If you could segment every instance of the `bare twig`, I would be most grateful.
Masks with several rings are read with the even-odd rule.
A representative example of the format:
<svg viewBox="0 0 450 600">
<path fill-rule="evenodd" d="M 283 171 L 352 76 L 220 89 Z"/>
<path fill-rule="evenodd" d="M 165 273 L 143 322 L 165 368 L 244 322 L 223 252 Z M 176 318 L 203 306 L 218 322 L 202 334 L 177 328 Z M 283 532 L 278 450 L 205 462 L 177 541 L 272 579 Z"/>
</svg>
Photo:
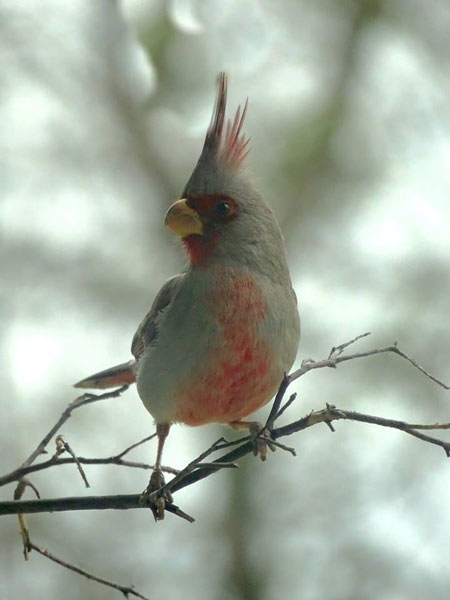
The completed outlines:
<svg viewBox="0 0 450 600">
<path fill-rule="evenodd" d="M 334 356 L 338 356 L 342 354 L 346 348 L 363 338 L 367 337 L 367 336 L 371 335 L 371 332 L 367 332 L 358 335 L 352 339 L 337 346 L 332 347 L 332 348 L 329 354 L 328 359 L 329 360 Z"/>
<path fill-rule="evenodd" d="M 29 480 L 25 478 L 21 478 L 14 492 L 14 500 L 20 500 L 26 488 L 26 487 L 30 487 L 34 492 L 35 493 L 37 498 L 41 498 L 38 490 Z"/>
<path fill-rule="evenodd" d="M 145 443 L 153 439 L 157 436 L 156 432 L 151 435 L 144 438 L 136 443 L 133 444 L 129 446 L 121 452 L 115 456 L 115 458 L 120 459 L 132 450 Z"/>
<path fill-rule="evenodd" d="M 275 440 L 290 435 L 318 424 L 342 420 L 356 421 L 396 429 L 421 440 L 443 448 L 446 454 L 450 456 L 450 442 L 445 441 L 422 433 L 420 430 L 439 430 L 450 429 L 450 423 L 424 424 L 410 424 L 403 421 L 384 418 L 340 409 L 328 404 L 325 409 L 311 413 L 299 420 L 273 430 L 271 435 Z M 51 512 L 72 510 L 115 509 L 125 509 L 144 508 L 140 502 L 140 494 L 125 495 L 94 497 L 77 497 L 46 500 L 33 500 L 17 502 L 0 502 L 0 515 L 5 514 Z M 170 481 L 168 485 L 171 491 L 175 492 L 209 476 L 221 467 L 223 462 L 227 464 L 253 452 L 253 445 L 248 436 L 238 441 L 240 445 L 223 455 L 204 469 L 198 463 L 192 468 L 185 469 L 182 477 L 178 476 Z M 180 510 L 176 505 L 167 504 L 166 510 L 175 514 Z M 225 447 L 222 439 L 217 441 L 215 450 Z M 211 453 L 211 446 L 206 453 Z M 217 467 L 212 470 L 211 466 Z"/>
<path fill-rule="evenodd" d="M 280 436 L 288 435 L 322 422 L 331 422 L 337 420 L 347 420 L 356 421 L 397 429 L 424 441 L 438 446 L 442 448 L 447 456 L 450 457 L 450 442 L 433 437 L 419 432 L 418 430 L 423 429 L 429 430 L 436 429 L 450 429 L 450 423 L 427 425 L 415 425 L 402 421 L 363 414 L 353 411 L 342 410 L 328 404 L 326 409 L 314 412 L 306 417 L 276 430 L 276 434 Z"/>
<path fill-rule="evenodd" d="M 271 408 L 270 412 L 263 430 L 271 430 L 272 426 L 276 419 L 281 405 L 282 400 L 286 391 L 292 380 L 291 376 L 285 373 Z"/>
<path fill-rule="evenodd" d="M 397 347 L 398 346 L 394 344 L 384 348 L 376 349 L 363 352 L 346 355 L 340 355 L 320 361 L 304 361 L 299 369 L 289 375 L 290 382 L 294 381 L 314 369 L 318 369 L 326 367 L 336 368 L 338 364 L 359 358 L 363 358 L 389 352 L 397 354 L 409 362 L 427 377 L 446 390 L 450 390 L 450 386 L 445 383 L 434 376 L 404 352 Z M 363 336 L 358 337 L 343 345 L 344 347 Z M 342 345 L 337 347 L 339 349 Z"/>
<path fill-rule="evenodd" d="M 27 526 L 26 528 L 25 518 L 23 514 L 19 513 L 18 515 L 19 527 L 20 534 L 22 539 L 24 560 L 26 561 L 28 560 L 29 546 L 28 544 L 29 540 L 29 536 Z"/>
<path fill-rule="evenodd" d="M 48 551 L 47 549 L 40 547 L 32 542 L 29 538 L 26 540 L 27 554 L 33 550 L 52 561 L 88 579 L 119 591 L 127 598 L 133 596 L 142 600 L 149 600 L 147 597 L 138 592 L 131 586 L 125 586 L 106 579 L 102 578 L 61 559 Z"/>
<path fill-rule="evenodd" d="M 446 390 L 450 390 L 450 385 L 448 385 L 434 376 L 403 351 L 398 348 L 396 344 L 390 347 L 389 350 L 394 353 L 400 356 L 409 362 L 417 369 L 421 372 L 427 377 Z"/>
<path fill-rule="evenodd" d="M 58 420 L 26 460 L 22 463 L 21 467 L 26 467 L 32 464 L 37 457 L 44 452 L 46 447 L 52 438 L 60 428 L 70 417 L 72 412 L 76 409 L 90 403 L 102 400 L 114 398 L 120 396 L 130 386 L 126 385 L 112 391 L 100 395 L 90 394 L 84 394 L 70 403 L 62 413 Z"/>
<path fill-rule="evenodd" d="M 58 435 L 55 440 L 56 446 L 56 451 L 53 458 L 57 459 L 63 452 L 69 453 L 72 457 L 82 478 L 84 482 L 86 487 L 89 488 L 90 486 L 85 473 L 81 465 L 80 461 L 75 454 L 73 450 L 69 444 L 62 435 Z"/>
<path fill-rule="evenodd" d="M 85 405 L 94 402 L 120 396 L 129 386 L 124 386 L 110 392 L 99 395 L 89 394 L 84 394 L 71 402 L 63 412 L 56 423 L 45 436 L 28 458 L 24 461 L 20 467 L 9 473 L 0 477 L 0 486 L 20 479 L 30 473 L 49 468 L 58 465 L 74 463 L 76 464 L 84 480 L 87 488 L 89 485 L 81 464 L 113 464 L 138 468 L 151 469 L 152 465 L 147 465 L 143 463 L 135 463 L 121 460 L 123 456 L 138 446 L 154 438 L 156 434 L 153 434 L 130 446 L 117 455 L 104 459 L 89 459 L 77 457 L 62 436 L 57 436 L 56 441 L 57 449 L 54 455 L 48 460 L 33 466 L 32 464 L 38 456 L 46 452 L 45 448 L 62 425 L 70 418 L 72 411 Z M 63 451 L 67 451 L 72 457 L 72 459 L 60 459 L 59 456 Z M 179 472 L 167 467 L 162 468 L 168 472 L 174 473 Z"/>
<path fill-rule="evenodd" d="M 301 419 L 284 426 L 274 429 L 273 425 L 294 399 L 294 395 L 282 406 L 283 397 L 290 383 L 311 370 L 326 367 L 334 368 L 342 362 L 389 352 L 395 353 L 405 359 L 435 383 L 448 390 L 450 387 L 432 375 L 395 345 L 350 355 L 343 354 L 347 347 L 368 334 L 364 334 L 332 349 L 328 359 L 318 362 L 309 361 L 302 364 L 301 368 L 290 375 L 284 377 L 265 427 L 269 429 L 274 441 L 320 423 L 325 423 L 333 431 L 332 422 L 338 420 L 358 421 L 399 430 L 422 441 L 441 447 L 450 457 L 450 442 L 434 437 L 422 431 L 443 430 L 450 429 L 450 423 L 414 424 L 340 409 L 327 404 L 325 409 L 312 412 Z M 253 451 L 252 439 L 248 436 L 237 440 L 229 442 L 222 437 L 182 470 L 163 488 L 175 492 L 200 480 L 223 468 L 228 467 L 237 460 Z M 139 501 L 140 495 L 92 497 L 80 498 L 63 498 L 55 500 L 38 500 L 0 503 L 0 514 L 70 510 L 85 510 L 115 508 L 124 509 L 143 507 Z M 125 390 L 122 388 L 112 393 L 93 397 L 89 395 L 82 397 L 76 406 L 116 395 Z M 121 457 L 137 445 L 147 440 L 147 438 L 137 444 L 131 446 L 117 456 L 101 460 L 115 464 L 125 464 Z M 221 450 L 228 451 L 212 462 L 202 466 L 202 461 L 212 453 Z M 166 510 L 189 520 L 193 520 L 173 504 L 167 504 Z M 94 463 L 100 464 L 99 459 L 90 459 Z M 283 449 L 294 450 L 288 448 L 277 442 Z M 39 464 L 27 469 L 40 468 Z M 79 458 L 80 463 L 89 459 Z M 59 458 L 56 464 L 64 462 Z"/>
<path fill-rule="evenodd" d="M 208 469 L 212 469 L 216 470 L 221 469 L 235 469 L 240 467 L 237 463 L 223 462 L 199 462 L 196 466 L 196 468 Z"/>
<path fill-rule="evenodd" d="M 171 491 L 177 484 L 180 481 L 189 473 L 196 469 L 202 461 L 216 451 L 218 447 L 225 442 L 224 438 L 221 438 L 215 442 L 206 450 L 193 460 L 171 480 L 157 493 L 162 493 L 165 491 Z M 213 463 L 208 463 L 208 465 L 205 469 L 209 471 L 223 469 L 225 464 L 227 468 L 230 466 L 231 461 L 225 461 L 221 460 Z"/>
<path fill-rule="evenodd" d="M 296 450 L 293 448 L 289 446 L 283 444 L 271 438 L 268 443 L 269 444 L 279 448 L 285 451 L 290 453 L 293 457 L 297 456 Z M 275 450 L 275 448 L 272 449 Z"/>
<path fill-rule="evenodd" d="M 296 392 L 289 397 L 289 398 L 285 403 L 284 405 L 280 406 L 279 410 L 274 415 L 272 419 L 272 424 L 281 417 L 281 416 L 286 410 L 295 400 L 297 396 Z M 267 422 L 263 429 L 263 432 L 267 427 Z"/>
<path fill-rule="evenodd" d="M 141 494 L 128 494 L 126 495 L 92 496 L 76 497 L 69 497 L 53 499 L 28 500 L 22 501 L 4 501 L 0 502 L 0 515 L 24 513 L 22 514 L 32 514 L 50 512 L 62 512 L 78 510 L 125 510 L 143 508 L 148 508 L 140 503 Z M 165 511 L 175 514 L 179 513 L 179 507 L 174 504 L 168 504 Z M 204 470 L 211 473 L 209 468 Z"/>
<path fill-rule="evenodd" d="M 0 477 L 0 487 L 14 481 L 20 480 L 23 476 L 50 468 L 51 467 L 76 463 L 73 458 L 58 458 L 52 457 L 49 460 L 26 467 L 21 467 L 5 475 Z M 115 456 L 104 458 L 95 458 L 77 457 L 78 463 L 88 465 L 112 465 L 149 470 L 153 470 L 153 465 L 145 463 L 124 460 Z M 179 470 L 166 466 L 162 466 L 160 470 L 172 474 L 178 474 Z"/>
</svg>

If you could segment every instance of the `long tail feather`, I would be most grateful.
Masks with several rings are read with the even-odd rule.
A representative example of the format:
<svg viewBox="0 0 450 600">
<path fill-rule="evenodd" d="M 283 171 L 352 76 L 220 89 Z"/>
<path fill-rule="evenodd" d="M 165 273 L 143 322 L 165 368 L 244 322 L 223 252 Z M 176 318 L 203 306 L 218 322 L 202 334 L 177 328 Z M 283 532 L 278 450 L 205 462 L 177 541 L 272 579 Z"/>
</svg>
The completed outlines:
<svg viewBox="0 0 450 600">
<path fill-rule="evenodd" d="M 74 384 L 74 388 L 105 389 L 117 387 L 134 383 L 136 379 L 135 369 L 136 361 L 132 360 L 128 362 L 120 364 L 92 375 Z"/>
</svg>

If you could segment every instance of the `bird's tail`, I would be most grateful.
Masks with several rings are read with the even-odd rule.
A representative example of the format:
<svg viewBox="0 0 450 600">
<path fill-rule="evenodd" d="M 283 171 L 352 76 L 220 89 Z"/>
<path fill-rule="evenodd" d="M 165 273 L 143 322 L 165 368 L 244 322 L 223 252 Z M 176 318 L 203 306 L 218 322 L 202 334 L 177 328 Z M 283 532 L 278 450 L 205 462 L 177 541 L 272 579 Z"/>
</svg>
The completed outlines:
<svg viewBox="0 0 450 600">
<path fill-rule="evenodd" d="M 101 389 L 105 389 L 117 387 L 125 385 L 130 385 L 136 381 L 136 375 L 135 371 L 136 361 L 132 360 L 128 362 L 120 364 L 92 375 L 74 384 L 74 387 L 79 388 Z"/>
</svg>

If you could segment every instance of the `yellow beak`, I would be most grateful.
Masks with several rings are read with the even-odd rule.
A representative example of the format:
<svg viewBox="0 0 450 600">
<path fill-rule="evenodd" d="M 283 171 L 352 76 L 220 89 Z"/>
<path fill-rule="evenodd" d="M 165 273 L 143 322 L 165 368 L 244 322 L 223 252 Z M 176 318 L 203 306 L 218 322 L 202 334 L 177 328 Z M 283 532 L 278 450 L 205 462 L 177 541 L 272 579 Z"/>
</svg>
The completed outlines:
<svg viewBox="0 0 450 600">
<path fill-rule="evenodd" d="M 185 199 L 181 199 L 171 205 L 166 214 L 164 223 L 168 228 L 182 238 L 188 237 L 190 235 L 196 234 L 203 235 L 203 228 L 202 223 L 198 214 L 195 210 L 188 206 Z"/>
</svg>

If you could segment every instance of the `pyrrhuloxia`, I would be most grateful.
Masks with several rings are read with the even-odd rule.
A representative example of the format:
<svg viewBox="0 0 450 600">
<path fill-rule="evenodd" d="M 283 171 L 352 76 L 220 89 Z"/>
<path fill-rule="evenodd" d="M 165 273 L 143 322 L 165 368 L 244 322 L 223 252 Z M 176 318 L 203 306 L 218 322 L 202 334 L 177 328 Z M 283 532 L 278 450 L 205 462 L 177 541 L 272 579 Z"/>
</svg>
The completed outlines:
<svg viewBox="0 0 450 600">
<path fill-rule="evenodd" d="M 241 421 L 271 399 L 295 360 L 300 334 L 300 327 L 295 294 L 291 285 L 282 233 L 272 211 L 251 184 L 243 166 L 248 152 L 248 141 L 241 133 L 248 103 L 241 112 L 238 108 L 233 122 L 224 129 L 227 83 L 225 74 L 219 75 L 217 99 L 200 158 L 179 200 L 169 207 L 164 224 L 181 238 L 189 260 L 185 273 L 173 277 L 164 284 L 133 338 L 131 350 L 135 360 L 98 373 L 77 383 L 76 388 L 106 388 L 136 382 L 140 398 L 157 423 L 158 447 L 152 486 L 157 487 L 163 480 L 160 468 L 163 445 L 172 423 L 183 423 L 194 426 L 209 423 L 222 423 L 251 428 L 253 423 Z"/>
</svg>

